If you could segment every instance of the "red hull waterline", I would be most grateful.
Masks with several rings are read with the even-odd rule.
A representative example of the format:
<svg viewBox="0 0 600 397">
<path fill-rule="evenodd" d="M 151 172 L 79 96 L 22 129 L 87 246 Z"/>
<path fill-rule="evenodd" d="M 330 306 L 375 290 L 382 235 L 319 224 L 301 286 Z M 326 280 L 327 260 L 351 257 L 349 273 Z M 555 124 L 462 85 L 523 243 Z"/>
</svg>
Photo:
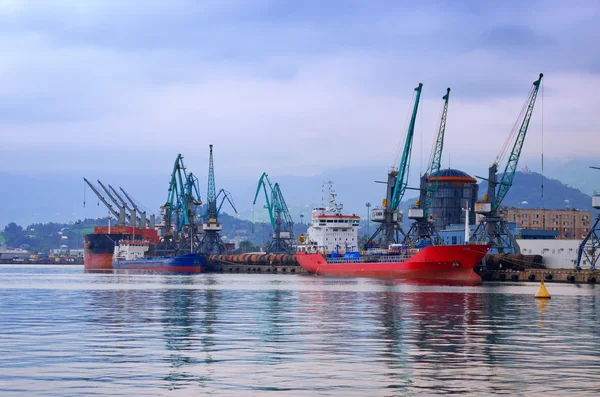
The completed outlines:
<svg viewBox="0 0 600 397">
<path fill-rule="evenodd" d="M 439 280 L 473 282 L 480 282 L 481 278 L 473 269 L 482 259 L 489 249 L 490 245 L 469 244 L 467 245 L 439 246 L 430 246 L 424 248 L 403 262 L 370 262 L 346 261 L 339 263 L 328 263 L 320 253 L 310 254 L 298 252 L 296 257 L 299 264 L 310 273 L 327 276 L 348 277 L 395 278 L 430 280 Z"/>
<path fill-rule="evenodd" d="M 84 270 L 112 270 L 113 253 L 94 253 L 84 252 Z"/>
</svg>

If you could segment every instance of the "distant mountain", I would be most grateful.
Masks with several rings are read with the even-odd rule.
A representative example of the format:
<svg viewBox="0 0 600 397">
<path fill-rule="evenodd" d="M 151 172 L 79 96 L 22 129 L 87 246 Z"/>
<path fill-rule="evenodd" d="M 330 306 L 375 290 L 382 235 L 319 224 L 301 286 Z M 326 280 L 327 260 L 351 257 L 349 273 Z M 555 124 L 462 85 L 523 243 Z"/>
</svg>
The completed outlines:
<svg viewBox="0 0 600 397">
<path fill-rule="evenodd" d="M 160 206 L 166 202 L 170 173 L 158 175 L 151 174 L 103 172 L 97 175 L 85 175 L 75 172 L 56 174 L 26 174 L 0 173 L 0 229 L 11 221 L 23 225 L 40 222 L 67 222 L 86 218 L 105 217 L 108 211 L 89 188 L 84 187 L 83 175 L 91 181 L 100 179 L 116 188 L 122 186 L 130 195 L 150 212 L 159 213 Z M 380 205 L 385 193 L 385 186 L 374 181 L 385 181 L 388 170 L 384 167 L 366 166 L 335 169 L 311 176 L 277 175 L 276 170 L 269 175 L 273 183 L 278 182 L 296 223 L 301 223 L 301 213 L 305 224 L 309 221 L 312 208 L 325 203 L 327 199 L 324 181 L 333 181 L 338 197 L 338 202 L 344 204 L 344 211 L 366 218 L 368 201 L 373 207 Z M 573 207 L 583 209 L 591 209 L 589 196 L 554 179 L 543 178 L 540 174 L 518 172 L 504 204 L 514 206 L 525 201 L 521 206 L 557 208 Z M 224 188 L 231 192 L 240 218 L 257 222 L 268 221 L 267 212 L 263 209 L 264 199 L 261 192 L 256 205 L 252 204 L 255 195 L 259 174 L 255 180 L 217 175 L 217 189 Z M 587 194 L 593 192 L 595 185 L 600 190 L 600 172 L 581 165 L 571 165 L 582 172 L 572 171 L 573 175 L 589 173 Z M 402 208 L 406 209 L 416 196 L 415 190 L 407 190 Z M 418 170 L 412 169 L 409 186 L 418 187 Z M 464 169 L 467 173 L 482 175 L 482 170 Z M 486 191 L 486 185 L 484 181 L 480 187 L 480 197 Z M 226 204 L 222 209 L 228 213 L 234 213 Z M 543 181 L 544 187 L 543 198 L 541 187 Z M 205 190 L 200 193 L 205 200 Z M 201 187 L 206 185 L 201 180 Z"/>
<path fill-rule="evenodd" d="M 581 192 L 580 190 L 568 186 L 558 180 L 544 177 L 541 174 L 533 172 L 528 173 L 516 172 L 512 186 L 503 202 L 504 206 L 523 208 L 538 208 L 559 209 L 572 208 L 581 210 L 592 211 L 591 202 L 591 196 Z M 487 191 L 487 181 L 483 181 L 480 185 L 479 192 L 481 198 Z"/>
</svg>

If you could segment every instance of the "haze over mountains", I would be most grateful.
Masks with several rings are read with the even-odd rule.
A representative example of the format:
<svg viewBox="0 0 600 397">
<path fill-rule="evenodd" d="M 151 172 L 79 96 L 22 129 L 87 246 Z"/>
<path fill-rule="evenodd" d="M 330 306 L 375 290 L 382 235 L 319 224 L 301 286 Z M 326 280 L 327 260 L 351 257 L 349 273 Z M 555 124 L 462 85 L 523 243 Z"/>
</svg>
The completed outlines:
<svg viewBox="0 0 600 397">
<path fill-rule="evenodd" d="M 0 197 L 0 228 L 13 221 L 24 226 L 36 222 L 67 222 L 90 217 L 106 216 L 107 210 L 88 187 L 84 187 L 83 176 L 94 182 L 97 178 L 116 187 L 121 186 L 140 204 L 157 214 L 160 206 L 166 201 L 169 178 L 169 171 L 161 175 L 119 172 L 112 171 L 97 175 L 87 172 L 83 175 L 78 172 L 39 174 L 0 173 L 0 185 L 3 193 Z M 269 175 L 273 183 L 278 181 L 295 221 L 300 222 L 300 214 L 304 214 L 305 223 L 309 218 L 312 207 L 326 202 L 327 195 L 323 182 L 333 180 L 339 203 L 344 204 L 345 210 L 366 217 L 366 203 L 370 202 L 373 206 L 380 205 L 384 194 L 384 186 L 374 182 L 385 180 L 387 169 L 379 166 L 334 169 L 311 176 L 277 175 L 276 170 Z M 513 186 L 503 203 L 510 206 L 533 207 L 591 209 L 590 195 L 595 189 L 600 190 L 600 171 L 588 169 L 593 160 L 586 159 L 546 167 L 545 175 L 553 179 L 544 178 L 538 173 L 517 173 Z M 217 188 L 224 188 L 232 193 L 240 217 L 258 222 L 268 220 L 264 206 L 264 197 L 260 193 L 256 205 L 252 205 L 259 175 L 254 179 L 217 175 Z M 487 169 L 460 168 L 472 175 L 487 176 Z M 413 202 L 417 192 L 407 191 L 403 208 Z M 418 170 L 412 169 L 409 185 L 417 186 Z M 480 185 L 480 198 L 487 188 L 484 180 Z M 225 204 L 222 211 L 232 214 L 232 210 Z M 198 172 L 203 187 L 202 174 Z M 545 188 L 542 197 L 542 182 Z"/>
</svg>

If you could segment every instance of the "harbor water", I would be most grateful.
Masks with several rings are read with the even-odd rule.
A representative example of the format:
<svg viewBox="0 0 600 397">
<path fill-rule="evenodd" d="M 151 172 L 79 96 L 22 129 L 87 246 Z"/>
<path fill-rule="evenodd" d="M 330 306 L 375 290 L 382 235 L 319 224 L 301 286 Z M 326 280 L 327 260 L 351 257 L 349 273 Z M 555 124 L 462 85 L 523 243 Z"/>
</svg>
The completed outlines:
<svg viewBox="0 0 600 397">
<path fill-rule="evenodd" d="M 83 266 L 0 265 L 0 395 L 70 396 L 75 395 L 177 396 L 198 395 L 332 395 L 355 396 L 469 395 L 596 395 L 600 386 L 600 288 L 594 285 L 548 284 L 553 299 L 542 301 L 533 298 L 539 283 L 488 283 L 476 286 L 442 285 L 367 279 L 331 279 L 305 275 L 207 274 L 189 276 L 138 274 L 84 273 Z"/>
</svg>

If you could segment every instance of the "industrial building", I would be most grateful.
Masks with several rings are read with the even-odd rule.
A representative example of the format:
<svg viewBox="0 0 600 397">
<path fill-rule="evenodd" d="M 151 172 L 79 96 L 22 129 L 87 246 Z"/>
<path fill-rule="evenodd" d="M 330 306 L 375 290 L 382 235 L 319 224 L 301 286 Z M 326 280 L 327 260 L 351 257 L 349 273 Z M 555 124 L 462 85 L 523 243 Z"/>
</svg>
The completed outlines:
<svg viewBox="0 0 600 397">
<path fill-rule="evenodd" d="M 478 185 L 476 179 L 464 172 L 456 169 L 447 168 L 435 173 L 430 176 L 428 182 L 434 183 L 437 178 L 438 184 L 437 190 L 431 204 L 430 211 L 434 218 L 436 230 L 442 230 L 453 224 L 459 224 L 464 225 L 465 215 L 464 208 L 468 203 L 469 209 L 469 224 L 475 224 L 476 220 L 474 211 L 475 203 L 478 198 Z"/>
<path fill-rule="evenodd" d="M 519 229 L 536 230 L 553 231 L 557 232 L 556 239 L 582 239 L 590 231 L 592 215 L 590 211 L 581 211 L 573 209 L 565 209 L 557 210 L 536 208 L 536 209 L 507 208 L 503 210 L 505 220 L 509 222 L 513 222 L 517 224 Z"/>
</svg>

